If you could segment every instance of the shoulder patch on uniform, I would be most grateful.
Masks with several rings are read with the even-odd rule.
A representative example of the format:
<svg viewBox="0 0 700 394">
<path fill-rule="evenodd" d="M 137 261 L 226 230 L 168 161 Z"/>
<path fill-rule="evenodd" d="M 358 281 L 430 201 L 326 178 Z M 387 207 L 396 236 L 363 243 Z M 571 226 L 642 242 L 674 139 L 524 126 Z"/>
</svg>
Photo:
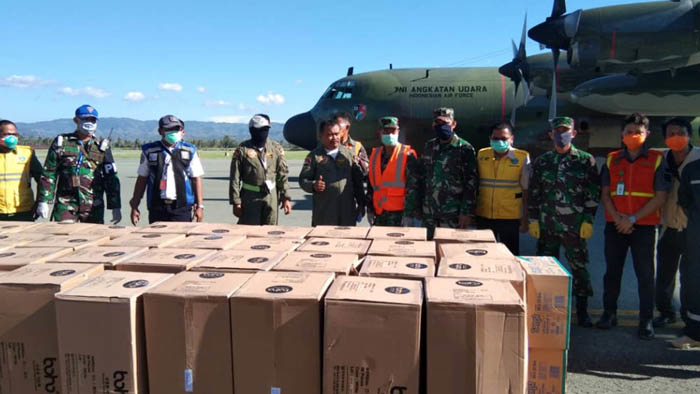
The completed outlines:
<svg viewBox="0 0 700 394">
<path fill-rule="evenodd" d="M 189 160 L 191 157 L 191 152 L 188 150 L 180 150 L 180 155 L 181 159 L 185 160 Z"/>
<path fill-rule="evenodd" d="M 257 152 L 253 149 L 247 149 L 247 156 L 250 158 L 255 158 L 257 156 Z"/>
</svg>

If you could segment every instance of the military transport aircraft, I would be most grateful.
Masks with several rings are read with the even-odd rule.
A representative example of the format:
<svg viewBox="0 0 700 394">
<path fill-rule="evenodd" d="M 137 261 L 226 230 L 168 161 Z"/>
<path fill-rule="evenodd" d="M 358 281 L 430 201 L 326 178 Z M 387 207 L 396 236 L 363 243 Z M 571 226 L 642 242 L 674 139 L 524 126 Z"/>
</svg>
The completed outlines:
<svg viewBox="0 0 700 394">
<path fill-rule="evenodd" d="M 489 126 L 498 120 L 517 120 L 516 144 L 535 153 L 551 147 L 547 134 L 547 120 L 558 113 L 576 117 L 580 133 L 576 145 L 600 155 L 620 145 L 619 127 L 623 116 L 633 111 L 643 112 L 650 116 L 654 128 L 667 116 L 682 116 L 694 119 L 700 112 L 700 0 L 688 0 L 639 3 L 576 11 L 567 15 L 565 0 L 555 0 L 551 17 L 528 31 L 529 36 L 552 52 L 528 57 L 525 52 L 526 29 L 524 25 L 519 47 L 513 44 L 514 60 L 499 68 L 434 68 L 392 69 L 356 74 L 350 69 L 345 77 L 333 83 L 310 111 L 290 118 L 284 126 L 284 136 L 289 142 L 311 150 L 317 145 L 318 123 L 338 111 L 351 113 L 354 117 L 352 136 L 370 147 L 378 144 L 376 119 L 391 114 L 400 117 L 403 141 L 418 149 L 433 136 L 431 125 L 432 109 L 442 106 L 454 107 L 458 133 L 479 148 L 488 145 Z M 662 144 L 657 132 L 651 143 Z M 563 50 L 566 62 L 558 62 Z"/>
</svg>

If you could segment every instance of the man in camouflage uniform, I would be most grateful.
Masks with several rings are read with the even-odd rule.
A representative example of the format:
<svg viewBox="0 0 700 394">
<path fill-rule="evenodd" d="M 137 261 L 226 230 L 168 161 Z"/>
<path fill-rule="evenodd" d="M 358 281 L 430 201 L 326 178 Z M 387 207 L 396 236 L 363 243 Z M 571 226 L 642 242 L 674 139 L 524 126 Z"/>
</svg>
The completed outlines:
<svg viewBox="0 0 700 394">
<path fill-rule="evenodd" d="M 37 216 L 48 218 L 48 204 L 56 200 L 51 219 L 55 221 L 70 221 L 94 223 L 104 223 L 104 206 L 103 193 L 107 193 L 107 208 L 112 210 L 112 223 L 117 224 L 121 219 L 120 183 L 108 140 L 98 140 L 94 135 L 97 127 L 98 111 L 89 105 L 83 105 L 76 110 L 74 120 L 77 127 L 73 133 L 59 135 L 52 143 L 45 160 L 43 172 L 39 186 Z"/>
<path fill-rule="evenodd" d="M 478 182 L 478 173 L 475 150 L 471 144 L 456 135 L 454 131 L 457 125 L 452 108 L 437 108 L 433 114 L 433 128 L 437 138 L 427 141 L 421 157 L 422 171 L 418 174 L 407 176 L 407 190 L 404 212 L 404 224 L 409 225 L 420 219 L 416 213 L 418 207 L 422 207 L 421 215 L 428 232 L 428 239 L 433 239 L 435 227 L 466 228 L 473 224 L 476 207 Z"/>
<path fill-rule="evenodd" d="M 384 226 L 402 226 L 405 202 L 406 180 L 419 172 L 420 163 L 415 152 L 410 146 L 399 143 L 399 118 L 388 116 L 379 119 L 379 128 L 377 133 L 382 145 L 372 150 L 369 172 L 368 203 L 368 220 L 371 225 Z"/>
<path fill-rule="evenodd" d="M 320 145 L 309 153 L 306 158 L 299 176 L 300 187 L 305 191 L 313 194 L 312 226 L 323 225 L 346 226 L 355 226 L 361 217 L 361 213 L 365 211 L 366 198 L 362 181 L 363 176 L 360 167 L 353 159 L 352 152 L 346 147 L 340 144 L 341 134 L 339 126 L 332 122 L 322 122 L 320 126 Z"/>
<path fill-rule="evenodd" d="M 270 126 L 270 120 L 268 116 L 263 114 L 257 114 L 249 121 L 249 130 L 252 138 L 240 144 L 233 154 L 230 171 L 229 201 L 233 206 L 233 214 L 240 218 L 238 224 L 255 225 L 276 225 L 278 221 L 278 200 L 287 215 L 291 212 L 291 200 L 289 196 L 288 171 L 284 150 L 280 144 L 268 138 Z"/>
<path fill-rule="evenodd" d="M 554 150 L 545 153 L 538 157 L 533 164 L 530 183 L 529 215 L 530 221 L 529 229 L 532 236 L 538 239 L 537 254 L 541 256 L 550 256 L 559 257 L 560 247 L 563 246 L 573 274 L 573 290 L 576 296 L 578 324 L 584 327 L 592 327 L 592 323 L 587 311 L 587 300 L 593 293 L 589 274 L 587 270 L 588 258 L 586 239 L 593 235 L 593 223 L 600 196 L 599 178 L 595 160 L 592 155 L 576 148 L 571 142 L 577 133 L 574 127 L 574 120 L 569 117 L 557 117 L 550 121 L 551 130 L 548 135 L 554 142 Z"/>
</svg>

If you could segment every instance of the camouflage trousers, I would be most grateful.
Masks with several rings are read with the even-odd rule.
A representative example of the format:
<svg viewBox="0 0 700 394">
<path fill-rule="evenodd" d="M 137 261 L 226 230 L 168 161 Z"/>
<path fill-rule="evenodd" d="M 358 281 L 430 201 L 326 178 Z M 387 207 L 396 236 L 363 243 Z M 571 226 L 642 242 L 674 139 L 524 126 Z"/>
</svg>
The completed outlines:
<svg viewBox="0 0 700 394">
<path fill-rule="evenodd" d="M 575 296 L 589 297 L 594 296 L 589 273 L 586 267 L 589 261 L 586 239 L 580 238 L 579 234 L 570 232 L 550 233 L 545 232 L 541 234 L 537 244 L 537 256 L 553 256 L 559 259 L 560 253 L 560 248 L 563 246 L 573 277 L 573 292 Z"/>
<path fill-rule="evenodd" d="M 385 211 L 380 215 L 376 215 L 374 226 L 389 226 L 398 227 L 402 226 L 403 211 Z"/>
<path fill-rule="evenodd" d="M 459 224 L 459 219 L 458 215 L 453 217 L 433 218 L 424 218 L 424 225 L 427 229 L 427 240 L 433 240 L 436 227 L 437 228 L 458 228 Z"/>
<path fill-rule="evenodd" d="M 104 224 L 104 205 L 100 199 L 98 204 L 94 204 L 90 207 L 83 206 L 79 206 L 72 204 L 67 204 L 57 201 L 55 202 L 53 211 L 50 219 L 57 222 L 66 221 L 70 221 L 88 223 Z"/>
</svg>

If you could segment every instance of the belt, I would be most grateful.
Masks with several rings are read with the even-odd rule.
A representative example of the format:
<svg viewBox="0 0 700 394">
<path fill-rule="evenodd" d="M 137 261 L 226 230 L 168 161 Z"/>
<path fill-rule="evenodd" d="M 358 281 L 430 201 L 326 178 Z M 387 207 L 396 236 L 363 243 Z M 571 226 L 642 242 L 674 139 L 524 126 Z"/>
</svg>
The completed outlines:
<svg viewBox="0 0 700 394">
<path fill-rule="evenodd" d="M 242 187 L 245 191 L 246 190 L 254 192 L 261 192 L 261 188 L 262 187 L 253 185 L 244 182 L 242 183 Z"/>
<path fill-rule="evenodd" d="M 178 201 L 176 200 L 172 200 L 162 199 L 162 202 L 167 205 L 175 204 Z"/>
</svg>

